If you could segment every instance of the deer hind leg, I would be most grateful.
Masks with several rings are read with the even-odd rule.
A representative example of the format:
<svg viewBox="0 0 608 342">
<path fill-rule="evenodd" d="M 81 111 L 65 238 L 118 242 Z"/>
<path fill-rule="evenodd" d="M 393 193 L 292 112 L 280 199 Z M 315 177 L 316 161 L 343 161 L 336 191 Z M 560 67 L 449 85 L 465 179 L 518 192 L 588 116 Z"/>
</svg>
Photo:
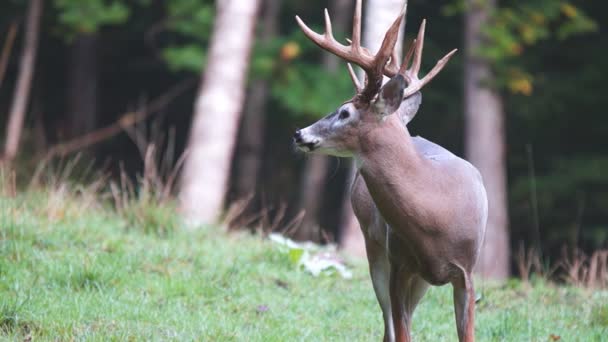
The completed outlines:
<svg viewBox="0 0 608 342">
<path fill-rule="evenodd" d="M 464 342 L 474 342 L 475 338 L 474 329 L 475 294 L 471 273 L 464 270 L 462 270 L 462 275 L 452 282 L 454 299 L 455 315 L 459 341 Z"/>
</svg>

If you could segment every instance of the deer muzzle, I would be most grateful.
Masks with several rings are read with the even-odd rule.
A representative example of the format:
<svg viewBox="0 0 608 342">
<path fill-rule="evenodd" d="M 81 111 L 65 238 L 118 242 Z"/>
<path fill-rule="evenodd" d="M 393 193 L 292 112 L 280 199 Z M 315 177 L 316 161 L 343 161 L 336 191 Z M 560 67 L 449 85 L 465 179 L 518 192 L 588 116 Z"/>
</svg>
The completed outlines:
<svg viewBox="0 0 608 342">
<path fill-rule="evenodd" d="M 297 130 L 294 134 L 293 139 L 294 143 L 299 150 L 305 152 L 311 152 L 318 147 L 320 143 L 320 139 L 317 138 L 309 134 L 307 134 L 305 130 Z"/>
</svg>

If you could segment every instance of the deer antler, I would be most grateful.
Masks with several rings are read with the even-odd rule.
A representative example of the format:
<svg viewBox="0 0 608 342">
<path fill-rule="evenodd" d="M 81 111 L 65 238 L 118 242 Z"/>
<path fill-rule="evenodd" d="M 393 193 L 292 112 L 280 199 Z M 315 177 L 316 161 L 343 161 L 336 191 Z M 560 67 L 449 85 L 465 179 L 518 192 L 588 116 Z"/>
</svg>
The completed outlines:
<svg viewBox="0 0 608 342">
<path fill-rule="evenodd" d="M 420 80 L 418 74 L 420 70 L 426 23 L 426 19 L 423 20 L 419 30 L 418 35 L 410 47 L 402 64 L 399 70 L 399 74 L 403 75 L 408 83 L 408 85 L 404 92 L 404 99 L 416 93 L 428 83 L 442 70 L 449 60 L 457 51 L 457 49 L 453 50 L 440 59 L 429 73 Z M 411 68 L 407 69 L 413 53 L 414 59 Z M 388 76 L 393 77 L 393 75 L 386 75 Z"/>
<path fill-rule="evenodd" d="M 452 51 L 440 60 L 434 68 L 421 81 L 418 76 L 424 39 L 425 20 L 423 22 L 416 41 L 410 48 L 405 60 L 401 67 L 397 66 L 395 47 L 401 23 L 406 14 L 407 2 L 405 3 L 401 13 L 385 34 L 382 44 L 377 54 L 373 55 L 367 48 L 361 46 L 361 23 L 362 1 L 357 0 L 353 20 L 352 40 L 348 40 L 350 45 L 346 46 L 336 41 L 333 35 L 331 20 L 327 9 L 325 9 L 325 32 L 322 36 L 311 29 L 296 15 L 296 21 L 306 36 L 321 48 L 341 58 L 362 68 L 366 74 L 366 86 L 362 87 L 349 63 L 349 72 L 357 91 L 357 99 L 364 102 L 369 102 L 375 97 L 382 85 L 383 75 L 392 77 L 399 73 L 405 77 L 408 82 L 404 97 L 408 97 L 418 91 L 438 74 L 456 50 Z M 414 53 L 414 61 L 411 69 L 407 69 L 411 58 Z"/>
<path fill-rule="evenodd" d="M 366 72 L 367 80 L 365 87 L 361 87 L 360 83 L 354 82 L 358 92 L 358 96 L 361 100 L 370 101 L 376 95 L 382 84 L 383 75 L 384 73 L 395 75 L 398 71 L 396 63 L 386 64 L 393 54 L 394 48 L 396 44 L 400 24 L 405 15 L 405 5 L 402 12 L 386 33 L 380 49 L 376 55 L 371 54 L 368 49 L 361 46 L 361 22 L 362 0 L 357 0 L 353 20 L 353 27 L 352 40 L 349 46 L 341 44 L 335 40 L 332 29 L 331 20 L 326 8 L 325 11 L 325 33 L 322 35 L 317 33 L 312 30 L 296 15 L 296 20 L 305 35 L 321 48 L 361 67 Z"/>
</svg>

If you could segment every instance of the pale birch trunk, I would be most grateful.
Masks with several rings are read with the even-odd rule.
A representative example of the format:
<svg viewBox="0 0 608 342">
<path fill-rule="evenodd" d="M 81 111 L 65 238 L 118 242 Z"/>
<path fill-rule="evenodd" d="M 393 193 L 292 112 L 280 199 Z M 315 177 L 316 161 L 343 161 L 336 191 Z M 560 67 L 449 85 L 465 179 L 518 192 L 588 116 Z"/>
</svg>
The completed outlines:
<svg viewBox="0 0 608 342">
<path fill-rule="evenodd" d="M 387 30 L 397 17 L 404 5 L 405 0 L 368 0 L 364 10 L 363 45 L 375 53 L 378 51 Z M 347 182 L 346 192 L 343 205 L 341 222 L 340 247 L 352 255 L 365 256 L 365 244 L 363 236 L 351 206 L 350 197 L 350 189 L 356 172 L 354 163 L 350 162 L 350 176 Z M 401 26 L 400 37 L 397 41 L 396 49 L 401 54 L 403 43 L 403 37 L 405 22 Z"/>
<path fill-rule="evenodd" d="M 18 75 L 12 103 L 9 114 L 9 119 L 6 131 L 6 140 L 4 154 L 5 161 L 9 163 L 14 159 L 18 151 L 26 112 L 35 68 L 35 64 L 38 46 L 40 22 L 43 9 L 43 0 L 30 0 L 26 21 L 25 37 Z"/>
<path fill-rule="evenodd" d="M 494 89 L 486 85 L 495 83 L 495 79 L 489 62 L 477 56 L 476 52 L 483 43 L 482 30 L 483 26 L 487 24 L 489 14 L 496 8 L 496 0 L 478 1 L 468 0 L 468 10 L 466 15 L 465 36 L 466 51 L 465 58 L 465 151 L 467 158 L 481 171 L 488 195 L 489 207 L 489 214 L 486 234 L 480 258 L 476 267 L 477 273 L 483 277 L 498 280 L 505 280 L 509 274 L 509 245 L 507 203 L 504 111 L 501 95 Z"/>
<path fill-rule="evenodd" d="M 191 224 L 207 224 L 216 222 L 222 210 L 227 188 L 231 161 L 237 135 L 239 121 L 243 103 L 246 78 L 253 39 L 258 0 L 218 0 L 216 17 L 208 55 L 208 63 L 203 73 L 201 85 L 195 104 L 194 117 L 187 150 L 188 156 L 183 171 L 180 197 L 182 209 Z"/>
</svg>

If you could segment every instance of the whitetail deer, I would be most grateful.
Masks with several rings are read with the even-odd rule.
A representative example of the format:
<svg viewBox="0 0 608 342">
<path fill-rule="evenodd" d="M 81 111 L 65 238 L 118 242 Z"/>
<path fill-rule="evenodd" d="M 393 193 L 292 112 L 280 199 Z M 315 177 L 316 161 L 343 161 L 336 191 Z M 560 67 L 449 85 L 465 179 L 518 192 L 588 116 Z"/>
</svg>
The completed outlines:
<svg viewBox="0 0 608 342">
<path fill-rule="evenodd" d="M 411 320 L 414 309 L 429 285 L 443 285 L 449 283 L 453 285 L 455 314 L 459 341 L 474 342 L 474 310 L 475 304 L 472 271 L 479 254 L 485 231 L 487 216 L 487 198 L 480 174 L 471 164 L 428 140 L 410 135 L 406 126 L 416 113 L 421 100 L 420 89 L 438 74 L 456 50 L 444 56 L 424 78 L 418 79 L 425 29 L 424 21 L 402 64 L 398 66 L 394 49 L 400 25 L 405 15 L 405 8 L 386 33 L 379 52 L 375 55 L 361 45 L 361 0 L 356 1 L 351 45 L 343 45 L 334 40 L 329 15 L 325 12 L 326 30 L 324 35 L 317 34 L 296 17 L 297 22 L 307 37 L 322 48 L 362 68 L 367 75 L 364 87 L 359 83 L 349 63 L 349 70 L 357 91 L 354 97 L 340 106 L 334 113 L 295 133 L 294 142 L 301 151 L 356 158 L 358 173 L 352 187 L 352 204 L 364 235 L 373 287 L 382 310 L 385 326 L 384 341 L 410 341 Z M 383 75 L 393 78 L 382 87 Z"/>
</svg>

